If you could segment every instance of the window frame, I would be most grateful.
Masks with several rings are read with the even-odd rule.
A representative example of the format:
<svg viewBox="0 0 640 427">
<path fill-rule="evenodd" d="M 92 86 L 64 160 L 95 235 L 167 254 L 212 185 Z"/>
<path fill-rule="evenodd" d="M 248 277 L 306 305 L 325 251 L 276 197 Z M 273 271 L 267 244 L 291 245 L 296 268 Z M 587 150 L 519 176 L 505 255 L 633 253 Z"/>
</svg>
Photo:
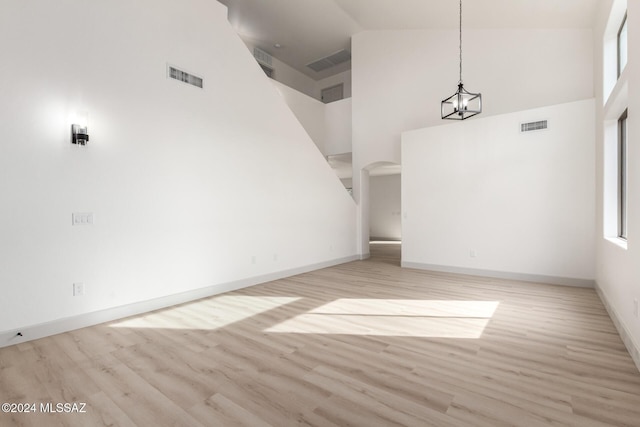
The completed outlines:
<svg viewBox="0 0 640 427">
<path fill-rule="evenodd" d="M 617 77 L 619 78 L 623 70 L 623 67 L 621 67 L 621 35 L 623 30 L 627 24 L 627 11 L 625 13 L 616 36 L 617 50 Z M 628 32 L 627 37 L 625 45 L 627 55 L 628 57 Z M 626 61 L 625 64 L 626 67 Z"/>
<path fill-rule="evenodd" d="M 627 120 L 628 114 L 626 108 L 618 120 L 618 207 L 618 237 L 626 241 L 628 232 L 627 222 L 628 218 L 627 211 L 627 204 L 628 200 L 627 189 L 628 189 L 627 180 L 628 165 L 627 162 L 628 158 L 627 153 L 628 142 L 627 135 Z"/>
</svg>

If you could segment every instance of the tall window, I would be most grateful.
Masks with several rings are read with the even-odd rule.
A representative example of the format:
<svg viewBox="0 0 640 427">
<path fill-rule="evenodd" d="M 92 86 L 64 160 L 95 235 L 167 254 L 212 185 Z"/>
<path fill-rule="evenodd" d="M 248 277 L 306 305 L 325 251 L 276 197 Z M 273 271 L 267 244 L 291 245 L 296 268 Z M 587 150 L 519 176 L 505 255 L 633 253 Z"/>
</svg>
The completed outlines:
<svg viewBox="0 0 640 427">
<path fill-rule="evenodd" d="M 627 15 L 625 14 L 617 36 L 618 64 L 618 69 L 617 73 L 619 77 L 625 67 L 627 63 Z"/>
<path fill-rule="evenodd" d="M 619 173 L 618 176 L 619 181 L 618 190 L 618 236 L 623 239 L 627 239 L 627 112 L 626 109 L 618 121 L 619 130 L 618 143 L 618 157 L 619 165 L 618 169 Z"/>
</svg>

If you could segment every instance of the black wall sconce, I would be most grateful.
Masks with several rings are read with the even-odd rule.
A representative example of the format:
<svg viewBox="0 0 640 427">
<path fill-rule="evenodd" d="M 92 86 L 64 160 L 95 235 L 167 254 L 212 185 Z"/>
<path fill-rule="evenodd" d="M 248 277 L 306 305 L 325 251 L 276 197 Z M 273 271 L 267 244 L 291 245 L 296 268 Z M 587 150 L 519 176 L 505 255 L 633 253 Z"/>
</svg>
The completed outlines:
<svg viewBox="0 0 640 427">
<path fill-rule="evenodd" d="M 89 140 L 89 136 L 87 132 L 87 128 L 76 124 L 72 124 L 72 144 L 86 145 Z"/>
<path fill-rule="evenodd" d="M 74 124 L 71 125 L 71 143 L 81 145 L 86 145 L 89 140 L 88 130 L 87 129 L 87 113 L 78 113 Z"/>
</svg>

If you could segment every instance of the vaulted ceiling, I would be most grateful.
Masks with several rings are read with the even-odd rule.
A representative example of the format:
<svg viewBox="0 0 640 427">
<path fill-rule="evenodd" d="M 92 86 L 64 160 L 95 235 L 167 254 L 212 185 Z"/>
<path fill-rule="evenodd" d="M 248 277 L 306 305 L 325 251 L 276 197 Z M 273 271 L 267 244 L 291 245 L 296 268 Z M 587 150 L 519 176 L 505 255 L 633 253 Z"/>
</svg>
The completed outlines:
<svg viewBox="0 0 640 427">
<path fill-rule="evenodd" d="M 229 8 L 229 20 L 245 42 L 258 47 L 287 64 L 312 78 L 317 80 L 349 69 L 351 63 L 345 63 L 321 72 L 312 71 L 305 65 L 343 49 L 350 50 L 350 37 L 359 32 L 371 30 L 416 29 L 441 29 L 458 27 L 458 10 L 459 4 L 457 0 L 218 0 Z M 598 0 L 466 0 L 463 4 L 463 28 L 592 28 L 594 21 Z"/>
</svg>

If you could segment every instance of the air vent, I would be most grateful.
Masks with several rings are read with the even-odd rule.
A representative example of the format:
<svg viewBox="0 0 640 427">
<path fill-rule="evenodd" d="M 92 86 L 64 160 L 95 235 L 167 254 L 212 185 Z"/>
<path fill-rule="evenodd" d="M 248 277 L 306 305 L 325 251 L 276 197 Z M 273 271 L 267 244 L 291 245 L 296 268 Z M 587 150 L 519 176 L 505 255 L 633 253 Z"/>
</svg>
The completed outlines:
<svg viewBox="0 0 640 427">
<path fill-rule="evenodd" d="M 266 64 L 259 63 L 259 65 L 267 76 L 268 77 L 273 79 L 274 77 L 274 69 L 265 65 Z"/>
<path fill-rule="evenodd" d="M 269 66 L 271 69 L 272 65 L 272 56 L 266 52 L 256 47 L 254 47 L 253 54 L 255 59 L 260 63 Z"/>
<path fill-rule="evenodd" d="M 541 121 L 531 122 L 525 123 L 521 123 L 521 127 L 520 131 L 522 132 L 526 132 L 537 131 L 547 129 L 547 120 L 543 120 Z"/>
<path fill-rule="evenodd" d="M 306 66 L 317 72 L 319 72 L 348 61 L 351 60 L 351 55 L 349 51 L 345 50 L 341 50 L 333 54 L 308 64 Z"/>
<path fill-rule="evenodd" d="M 195 86 L 203 89 L 203 79 L 201 78 L 178 69 L 168 64 L 168 76 L 173 79 Z"/>
</svg>

